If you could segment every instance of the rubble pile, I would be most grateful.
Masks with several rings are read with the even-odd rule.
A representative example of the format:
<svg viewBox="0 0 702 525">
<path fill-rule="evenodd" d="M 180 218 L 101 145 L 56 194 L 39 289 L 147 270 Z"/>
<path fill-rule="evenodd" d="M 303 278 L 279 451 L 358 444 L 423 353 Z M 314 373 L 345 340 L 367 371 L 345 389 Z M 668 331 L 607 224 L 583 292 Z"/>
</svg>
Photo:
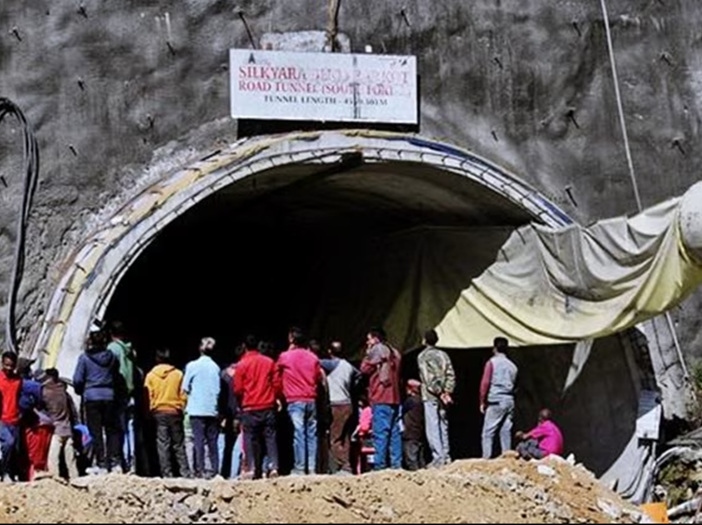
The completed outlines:
<svg viewBox="0 0 702 525">
<path fill-rule="evenodd" d="M 669 519 L 674 523 L 695 523 L 702 514 L 702 449 L 681 447 L 671 451 L 675 452 L 658 473 L 654 490 L 654 500 L 665 502 L 667 506 Z"/>
<path fill-rule="evenodd" d="M 702 487 L 702 454 L 693 454 L 692 452 L 683 456 L 679 457 L 677 461 L 672 462 L 663 469 L 659 475 L 658 482 L 667 502 L 670 507 L 674 507 L 692 499 Z"/>
<path fill-rule="evenodd" d="M 53 479 L 42 480 L 28 485 L 11 485 L 0 487 L 0 523 L 62 522 L 67 523 L 362 523 L 484 523 L 501 522 L 524 523 L 628 523 L 641 521 L 640 513 L 602 485 L 585 469 L 556 459 L 526 463 L 508 457 L 493 461 L 460 461 L 442 469 L 416 472 L 391 471 L 356 477 L 317 476 L 250 482 L 167 480 L 112 475 L 79 479 L 69 484 Z"/>
</svg>

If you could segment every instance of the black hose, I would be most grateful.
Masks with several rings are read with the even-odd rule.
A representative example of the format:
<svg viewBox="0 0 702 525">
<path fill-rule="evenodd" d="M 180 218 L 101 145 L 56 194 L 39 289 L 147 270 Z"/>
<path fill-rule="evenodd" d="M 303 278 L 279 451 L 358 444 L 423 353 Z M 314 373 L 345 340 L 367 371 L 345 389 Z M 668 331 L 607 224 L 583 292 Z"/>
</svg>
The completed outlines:
<svg viewBox="0 0 702 525">
<path fill-rule="evenodd" d="M 35 136 L 24 115 L 20 108 L 9 99 L 0 97 L 0 123 L 8 113 L 15 116 L 23 128 L 23 138 L 25 173 L 25 178 L 21 208 L 17 224 L 17 234 L 15 250 L 15 259 L 8 299 L 8 304 L 6 322 L 6 337 L 9 350 L 15 353 L 19 353 L 19 346 L 17 332 L 16 314 L 19 291 L 24 272 L 25 260 L 26 236 L 31 208 L 38 184 L 40 163 L 38 146 Z"/>
</svg>

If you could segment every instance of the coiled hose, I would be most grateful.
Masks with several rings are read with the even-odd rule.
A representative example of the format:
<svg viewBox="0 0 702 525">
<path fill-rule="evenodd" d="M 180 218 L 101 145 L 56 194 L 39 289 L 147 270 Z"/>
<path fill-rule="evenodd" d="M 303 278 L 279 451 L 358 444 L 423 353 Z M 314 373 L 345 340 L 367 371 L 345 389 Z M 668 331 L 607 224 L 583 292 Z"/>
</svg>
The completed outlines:
<svg viewBox="0 0 702 525">
<path fill-rule="evenodd" d="M 21 204 L 21 208 L 17 222 L 17 228 L 14 258 L 14 264 L 8 296 L 8 302 L 5 331 L 8 349 L 15 353 L 19 353 L 16 316 L 18 296 L 24 272 L 27 232 L 31 208 L 38 184 L 40 163 L 38 145 L 34 134 L 23 112 L 17 105 L 7 98 L 0 97 L 0 123 L 8 114 L 13 116 L 20 122 L 23 132 L 24 163 L 25 167 L 23 195 Z"/>
</svg>

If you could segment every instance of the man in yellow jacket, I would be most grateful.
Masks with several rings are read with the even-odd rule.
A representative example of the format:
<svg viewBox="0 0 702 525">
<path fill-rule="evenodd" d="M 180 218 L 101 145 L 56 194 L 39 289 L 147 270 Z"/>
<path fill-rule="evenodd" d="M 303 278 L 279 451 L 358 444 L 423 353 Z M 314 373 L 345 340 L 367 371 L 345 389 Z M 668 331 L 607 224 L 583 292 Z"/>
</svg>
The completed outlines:
<svg viewBox="0 0 702 525">
<path fill-rule="evenodd" d="M 148 392 L 150 409 L 155 421 L 157 434 L 157 445 L 160 468 L 162 477 L 174 477 L 174 471 L 171 458 L 175 457 L 178 473 L 182 477 L 190 477 L 190 470 L 187 459 L 185 447 L 184 424 L 184 410 L 187 400 L 182 391 L 183 373 L 170 364 L 170 352 L 165 349 L 156 351 L 156 366 L 146 375 L 145 386 Z"/>
</svg>

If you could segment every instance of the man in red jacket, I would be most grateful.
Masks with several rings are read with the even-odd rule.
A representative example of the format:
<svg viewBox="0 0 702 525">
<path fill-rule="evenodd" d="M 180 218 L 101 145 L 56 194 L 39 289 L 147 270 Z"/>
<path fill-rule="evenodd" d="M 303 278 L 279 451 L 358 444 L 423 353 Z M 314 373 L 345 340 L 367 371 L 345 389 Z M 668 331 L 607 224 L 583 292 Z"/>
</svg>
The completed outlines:
<svg viewBox="0 0 702 525">
<path fill-rule="evenodd" d="M 2 457 L 0 461 L 0 479 L 4 481 L 7 477 L 14 479 L 16 474 L 15 469 L 19 444 L 21 415 L 19 401 L 23 381 L 17 373 L 17 355 L 11 352 L 5 352 L 2 356 L 2 369 L 0 373 L 0 450 Z"/>
<path fill-rule="evenodd" d="M 320 360 L 307 346 L 303 332 L 297 328 L 292 328 L 289 333 L 290 348 L 281 354 L 278 360 L 278 366 L 281 377 L 283 392 L 288 408 L 288 412 L 294 428 L 294 462 L 293 475 L 315 474 L 317 463 L 317 394 L 322 383 L 323 377 Z"/>
<path fill-rule="evenodd" d="M 373 418 L 372 428 L 375 451 L 375 470 L 387 469 L 389 460 L 390 469 L 402 469 L 402 440 L 400 422 L 401 354 L 386 342 L 386 336 L 382 328 L 374 328 L 367 334 L 367 353 L 361 365 L 361 372 L 369 378 L 369 400 L 372 408 Z"/>
<path fill-rule="evenodd" d="M 279 467 L 276 428 L 276 407 L 281 390 L 279 378 L 274 361 L 259 352 L 257 339 L 250 335 L 245 340 L 245 353 L 237 365 L 233 380 L 233 389 L 242 411 L 241 418 L 243 428 L 248 469 L 248 475 L 258 479 L 262 476 L 264 466 L 268 472 L 269 478 L 277 477 Z M 269 465 L 262 465 L 264 445 L 269 459 Z"/>
</svg>

